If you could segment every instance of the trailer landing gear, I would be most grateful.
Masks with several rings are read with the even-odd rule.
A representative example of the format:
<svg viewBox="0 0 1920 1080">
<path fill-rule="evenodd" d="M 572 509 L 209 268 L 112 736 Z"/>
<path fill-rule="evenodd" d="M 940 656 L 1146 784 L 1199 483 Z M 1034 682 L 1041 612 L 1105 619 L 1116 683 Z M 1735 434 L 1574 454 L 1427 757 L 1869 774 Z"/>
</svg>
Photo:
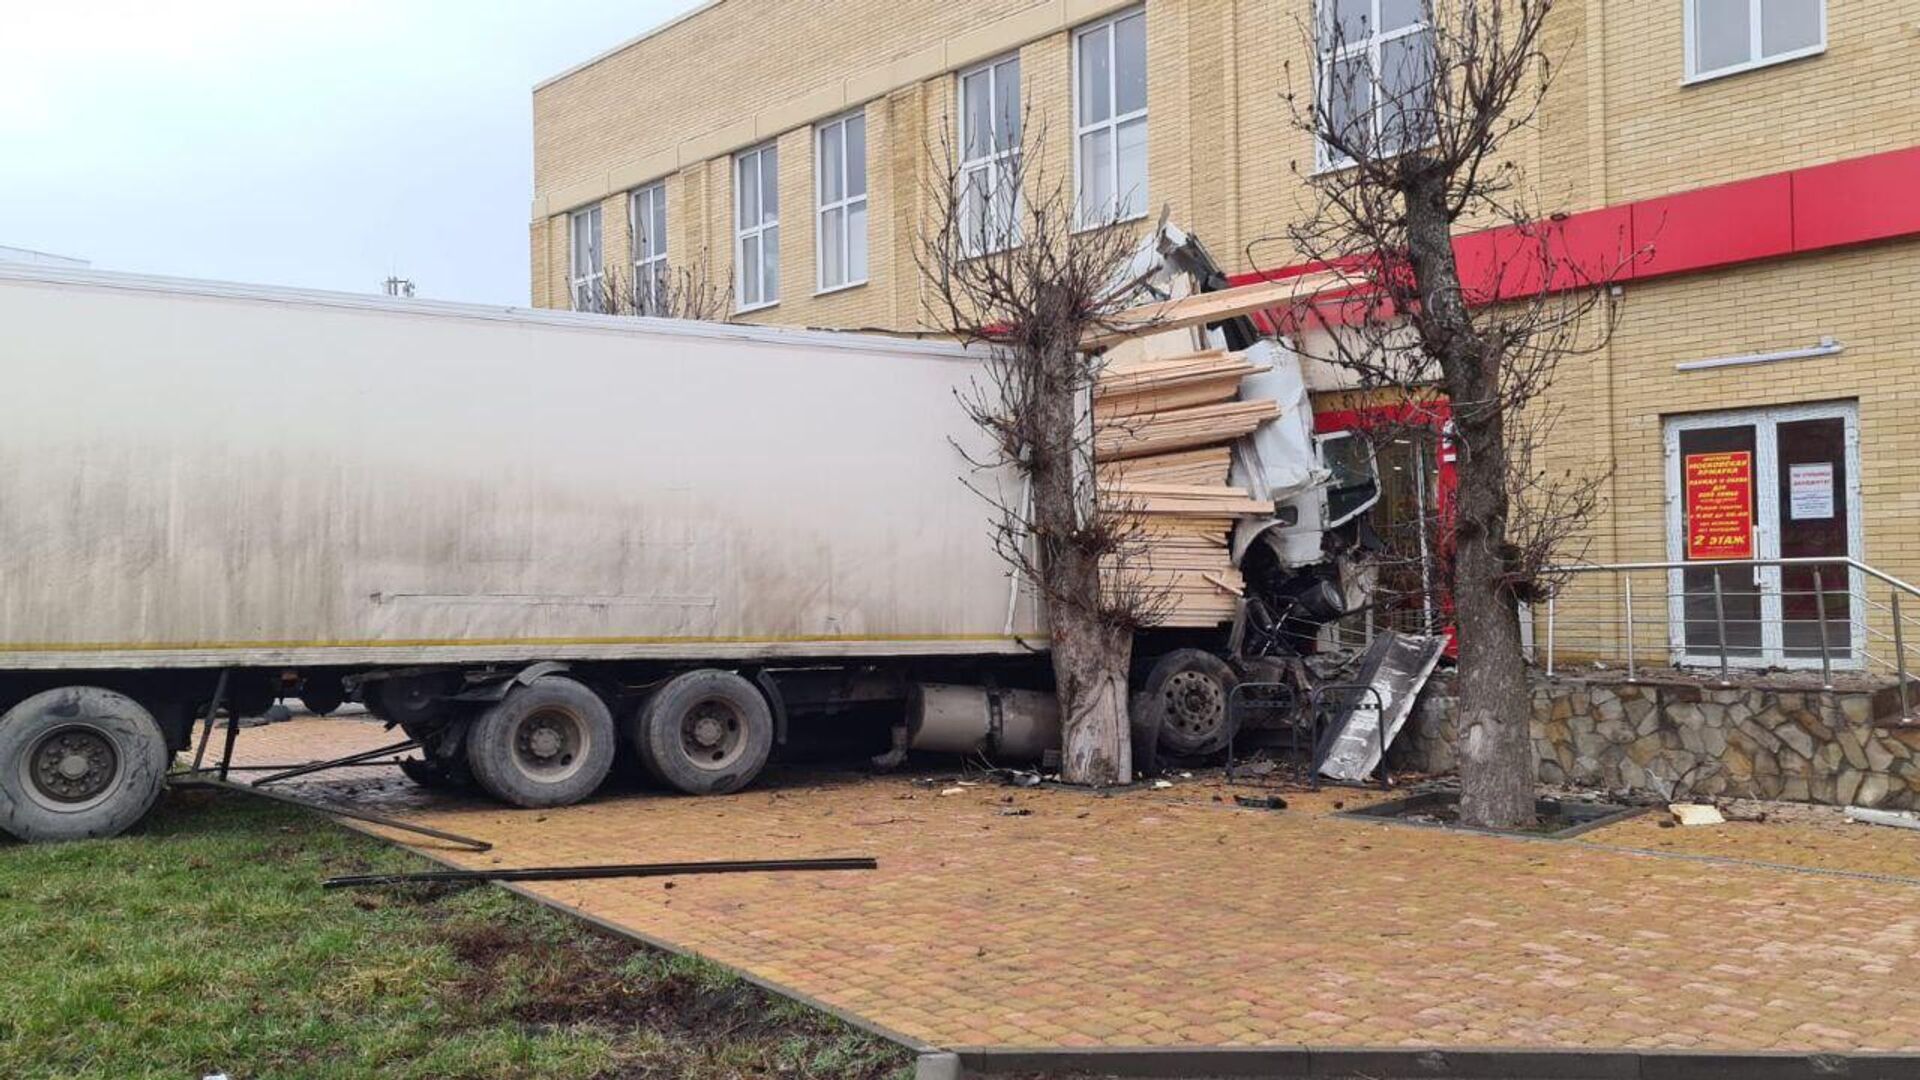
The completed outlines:
<svg viewBox="0 0 1920 1080">
<path fill-rule="evenodd" d="M 164 783 L 169 760 L 165 737 L 151 714 L 133 700 L 115 692 L 93 687 L 63 687 L 30 696 L 0 717 L 0 828 L 25 842 L 56 841 L 117 835 L 140 819 L 152 805 Z"/>
</svg>

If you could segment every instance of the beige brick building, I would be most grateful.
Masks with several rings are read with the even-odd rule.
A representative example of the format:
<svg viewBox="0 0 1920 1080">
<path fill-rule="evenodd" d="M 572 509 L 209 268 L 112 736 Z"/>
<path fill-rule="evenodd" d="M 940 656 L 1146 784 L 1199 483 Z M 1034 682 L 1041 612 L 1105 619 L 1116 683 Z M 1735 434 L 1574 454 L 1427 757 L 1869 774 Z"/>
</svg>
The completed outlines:
<svg viewBox="0 0 1920 1080">
<path fill-rule="evenodd" d="M 1591 559 L 1674 560 L 1691 554 L 1692 462 L 1744 462 L 1745 536 L 1728 549 L 1758 557 L 1848 554 L 1912 582 L 1920 570 L 1920 292 L 1920 5 L 1900 0 L 1563 0 L 1552 30 L 1559 71 L 1535 129 L 1511 148 L 1542 208 L 1567 215 L 1566 230 L 1590 245 L 1624 235 L 1650 251 L 1623 281 L 1621 329 L 1605 354 L 1565 366 L 1554 393 L 1567 408 L 1551 448 L 1552 467 L 1610 473 Z M 916 232 L 929 218 L 930 147 L 966 139 L 964 114 L 1003 110 L 1012 94 L 1045 128 L 1043 169 L 1152 218 L 1164 206 L 1238 275 L 1297 262 L 1278 237 L 1307 207 L 1317 148 L 1289 119 L 1286 93 L 1310 89 L 1312 0 L 887 0 L 717 0 L 535 88 L 535 186 L 530 239 L 533 303 L 565 308 L 609 267 L 632 281 L 638 256 L 733 278 L 746 321 L 835 327 L 926 328 L 912 254 Z M 1886 588 L 1855 578 L 1856 594 L 1830 610 L 1852 626 L 1841 663 L 1858 662 L 1885 628 Z M 1811 620 L 1787 570 L 1733 598 L 1776 623 Z M 1789 627 L 1737 642 L 1736 663 L 1806 666 L 1815 653 Z M 1364 10 L 1371 26 L 1399 27 L 1412 0 L 1320 0 Z M 1700 632 L 1677 613 L 1642 634 L 1696 654 Z M 760 180 L 763 193 L 743 200 L 742 175 Z"/>
</svg>

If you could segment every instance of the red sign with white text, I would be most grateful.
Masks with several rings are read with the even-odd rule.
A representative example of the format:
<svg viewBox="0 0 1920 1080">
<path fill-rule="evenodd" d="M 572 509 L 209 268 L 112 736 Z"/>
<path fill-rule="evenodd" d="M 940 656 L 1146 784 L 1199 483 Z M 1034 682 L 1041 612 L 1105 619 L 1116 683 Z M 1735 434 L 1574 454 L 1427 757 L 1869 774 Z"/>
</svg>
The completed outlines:
<svg viewBox="0 0 1920 1080">
<path fill-rule="evenodd" d="M 1750 451 L 1724 451 L 1686 455 L 1683 463 L 1687 532 L 1686 555 L 1687 560 L 1746 559 L 1755 558 L 1752 455 Z"/>
</svg>

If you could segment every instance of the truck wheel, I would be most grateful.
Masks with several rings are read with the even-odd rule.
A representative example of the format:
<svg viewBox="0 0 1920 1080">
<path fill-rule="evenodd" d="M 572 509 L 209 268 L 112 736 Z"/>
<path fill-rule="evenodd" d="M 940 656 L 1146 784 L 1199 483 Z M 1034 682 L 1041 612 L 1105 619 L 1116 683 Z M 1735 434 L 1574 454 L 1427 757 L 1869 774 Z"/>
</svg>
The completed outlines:
<svg viewBox="0 0 1920 1080">
<path fill-rule="evenodd" d="M 709 669 L 680 674 L 661 687 L 638 713 L 627 734 L 645 767 L 660 781 L 681 792 L 698 795 L 731 793 L 749 784 L 763 768 L 772 750 L 774 724 L 767 700 L 753 684 L 735 673 Z"/>
<path fill-rule="evenodd" d="M 597 694 L 572 679 L 548 675 L 513 689 L 473 721 L 466 735 L 466 758 L 474 778 L 484 791 L 502 801 L 521 807 L 548 807 L 576 803 L 590 796 L 605 778 L 614 759 L 616 732 L 610 712 Z"/>
<path fill-rule="evenodd" d="M 1233 736 L 1227 698 L 1238 680 L 1231 668 L 1218 657 L 1198 649 L 1178 649 L 1163 656 L 1152 669 L 1144 691 L 1157 720 L 1160 747 L 1175 755 L 1202 756 L 1222 751 Z"/>
<path fill-rule="evenodd" d="M 170 759 L 163 732 L 149 711 L 123 694 L 95 687 L 66 687 L 35 694 L 0 716 L 0 828 L 28 843 L 116 836 L 139 820 L 153 804 L 163 786 Z"/>
</svg>

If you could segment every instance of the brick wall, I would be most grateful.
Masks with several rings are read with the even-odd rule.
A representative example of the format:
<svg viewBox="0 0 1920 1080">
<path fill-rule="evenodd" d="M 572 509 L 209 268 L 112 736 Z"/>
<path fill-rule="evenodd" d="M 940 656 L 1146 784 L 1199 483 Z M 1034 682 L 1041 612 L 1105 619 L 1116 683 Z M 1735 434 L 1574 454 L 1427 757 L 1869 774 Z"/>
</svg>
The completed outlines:
<svg viewBox="0 0 1920 1080">
<path fill-rule="evenodd" d="M 720 278 L 732 269 L 732 151 L 773 138 L 781 148 L 782 299 L 753 322 L 916 329 L 925 323 L 912 249 L 928 218 L 929 153 L 954 126 L 955 69 L 1018 49 L 1026 104 L 1047 128 L 1044 169 L 1071 185 L 1071 27 L 1126 6 L 1113 0 L 727 0 L 541 87 L 534 93 L 536 194 L 530 244 L 534 303 L 567 304 L 567 210 L 601 200 L 609 263 L 626 259 L 626 191 L 664 176 L 668 188 L 670 245 L 676 264 L 705 258 Z M 1595 526 L 1592 559 L 1657 559 L 1666 556 L 1661 417 L 1677 412 L 1840 399 L 1859 401 L 1867 560 L 1908 578 L 1920 578 L 1920 490 L 1903 473 L 1920 448 L 1920 243 L 1909 240 L 1627 285 L 1618 336 L 1606 351 L 1565 364 L 1552 396 L 1564 408 L 1548 467 L 1612 471 L 1609 513 Z M 1829 45 L 1825 54 L 1685 87 L 1680 0 L 1562 0 L 1546 43 L 1557 71 L 1538 126 L 1508 147 L 1540 209 L 1584 209 L 1920 143 L 1920 116 L 1913 90 L 1916 16 L 1906 0 L 1829 0 Z M 1296 261 L 1281 237 L 1312 203 L 1313 141 L 1291 123 L 1286 96 L 1309 83 L 1308 0 L 1148 0 L 1150 217 L 1167 205 L 1234 272 Z M 815 297 L 812 122 L 863 106 L 869 123 L 870 284 Z M 1842 357 L 1679 374 L 1675 362 L 1809 345 L 1826 335 L 1846 343 Z"/>
</svg>

